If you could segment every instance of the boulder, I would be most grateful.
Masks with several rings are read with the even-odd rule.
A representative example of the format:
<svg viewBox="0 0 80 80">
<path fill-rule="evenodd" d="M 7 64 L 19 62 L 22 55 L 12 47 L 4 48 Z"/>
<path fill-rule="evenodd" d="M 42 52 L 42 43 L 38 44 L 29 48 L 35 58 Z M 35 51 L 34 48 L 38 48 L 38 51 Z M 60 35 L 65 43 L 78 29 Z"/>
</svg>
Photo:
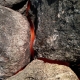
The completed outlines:
<svg viewBox="0 0 80 80">
<path fill-rule="evenodd" d="M 7 80 L 79 80 L 75 73 L 68 67 L 67 66 L 55 64 L 46 63 L 42 62 L 44 61 L 38 60 L 37 59 L 33 61 L 25 67 L 26 68 L 15 75 L 11 77 L 6 79 Z"/>
<path fill-rule="evenodd" d="M 36 14 L 35 22 L 36 20 L 35 24 L 36 38 L 34 48 L 37 51 L 38 55 L 36 56 L 41 57 L 43 57 L 54 60 L 56 59 L 60 60 L 71 61 L 75 62 L 76 61 L 80 61 L 80 0 L 31 0 L 31 3 L 33 7 L 33 8 L 32 12 L 34 10 L 36 11 L 35 16 Z"/>
<path fill-rule="evenodd" d="M 5 78 L 9 76 L 11 76 L 21 69 L 30 62 L 30 29 L 28 21 L 19 13 L 8 8 L 1 6 L 0 7 L 0 78 Z"/>
</svg>

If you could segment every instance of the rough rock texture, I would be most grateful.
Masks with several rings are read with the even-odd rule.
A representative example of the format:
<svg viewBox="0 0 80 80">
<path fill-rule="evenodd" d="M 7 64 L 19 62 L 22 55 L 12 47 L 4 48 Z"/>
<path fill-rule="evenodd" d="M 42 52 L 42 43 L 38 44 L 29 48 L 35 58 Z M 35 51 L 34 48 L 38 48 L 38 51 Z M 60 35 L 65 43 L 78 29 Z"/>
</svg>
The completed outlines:
<svg viewBox="0 0 80 80">
<path fill-rule="evenodd" d="M 73 71 L 68 67 L 62 65 L 54 64 L 44 63 L 43 61 L 37 60 L 35 60 L 29 64 L 28 63 L 28 67 L 27 65 L 26 68 L 22 71 L 15 75 L 5 80 L 79 80 Z"/>
<path fill-rule="evenodd" d="M 70 61 L 75 61 L 80 60 L 80 0 L 31 0 L 32 5 L 34 10 L 36 10 L 36 14 L 34 15 L 37 15 L 35 21 L 38 21 L 34 23 L 37 25 L 35 26 L 36 32 L 36 38 L 35 45 L 34 47 L 38 54 L 38 57 L 45 57 L 50 59 L 54 59 Z"/>
<path fill-rule="evenodd" d="M 24 18 L 23 17 L 20 13 L 14 11 L 8 8 L 0 6 L 0 78 L 4 78 L 12 75 L 19 70 L 29 63 L 30 59 L 30 49 L 29 51 L 30 47 L 29 49 L 30 39 L 30 29 L 28 21 Z"/>
<path fill-rule="evenodd" d="M 0 0 L 0 5 L 10 8 L 19 12 L 24 15 L 26 10 L 27 2 L 29 0 Z"/>
<path fill-rule="evenodd" d="M 0 0 L 0 4 L 4 6 L 11 7 L 17 6 L 15 7 L 18 8 L 24 4 L 27 0 Z"/>
</svg>

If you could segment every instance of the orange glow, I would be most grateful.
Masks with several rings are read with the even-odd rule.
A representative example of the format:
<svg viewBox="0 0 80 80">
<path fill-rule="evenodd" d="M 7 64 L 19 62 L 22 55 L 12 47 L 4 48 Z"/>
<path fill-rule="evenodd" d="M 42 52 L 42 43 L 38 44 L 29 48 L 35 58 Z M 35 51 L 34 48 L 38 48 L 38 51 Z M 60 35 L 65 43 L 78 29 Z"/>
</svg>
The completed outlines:
<svg viewBox="0 0 80 80">
<path fill-rule="evenodd" d="M 35 37 L 34 26 L 30 18 L 28 18 L 28 20 L 30 23 L 30 30 L 31 34 L 30 45 L 30 49 L 32 58 L 34 58 L 34 53 L 33 44 Z"/>
<path fill-rule="evenodd" d="M 33 44 L 35 37 L 34 26 L 33 21 L 32 23 L 30 16 L 29 18 L 28 13 L 30 9 L 30 3 L 31 5 L 30 0 L 28 0 L 27 8 L 26 11 L 28 20 L 30 24 L 30 32 L 31 34 L 30 45 L 31 57 L 34 58 L 34 53 Z"/>
</svg>

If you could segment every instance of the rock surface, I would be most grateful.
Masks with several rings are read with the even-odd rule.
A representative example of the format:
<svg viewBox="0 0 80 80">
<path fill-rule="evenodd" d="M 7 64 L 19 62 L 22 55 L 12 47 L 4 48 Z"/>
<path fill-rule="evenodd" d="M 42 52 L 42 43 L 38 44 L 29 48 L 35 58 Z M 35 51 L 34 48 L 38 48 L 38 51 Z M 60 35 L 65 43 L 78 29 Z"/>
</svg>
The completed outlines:
<svg viewBox="0 0 80 80">
<path fill-rule="evenodd" d="M 29 51 L 30 47 L 29 49 L 30 39 L 30 29 L 28 21 L 24 18 L 23 17 L 21 14 L 10 9 L 2 6 L 0 6 L 0 79 L 3 78 L 5 78 L 12 75 L 16 72 L 22 68 L 30 62 L 30 49 Z"/>
<path fill-rule="evenodd" d="M 27 65 L 25 69 L 13 76 L 5 80 L 79 80 L 73 71 L 68 67 L 63 65 L 53 64 L 45 63 L 42 61 L 35 59 L 37 60 L 32 61 L 31 63 Z"/>
<path fill-rule="evenodd" d="M 23 3 L 27 0 L 0 0 L 0 4 L 4 6 L 11 7 L 15 6 L 14 5 L 18 5 L 16 6 L 16 8 L 20 6 L 20 5 L 17 4 L 19 4 Z"/>
<path fill-rule="evenodd" d="M 35 45 L 34 47 L 38 54 L 38 57 L 44 57 L 55 60 L 54 59 L 70 61 L 80 61 L 80 0 L 31 0 L 32 5 L 34 10 L 36 10 L 36 23 L 35 21 L 36 27 L 35 25 L 36 33 L 36 38 Z"/>
</svg>

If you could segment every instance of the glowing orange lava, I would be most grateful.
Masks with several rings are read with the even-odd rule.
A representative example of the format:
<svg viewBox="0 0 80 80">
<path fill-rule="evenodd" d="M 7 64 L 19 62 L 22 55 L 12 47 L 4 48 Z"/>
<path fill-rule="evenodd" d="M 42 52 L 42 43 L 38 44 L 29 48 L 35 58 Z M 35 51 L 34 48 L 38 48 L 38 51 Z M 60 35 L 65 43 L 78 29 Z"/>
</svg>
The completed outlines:
<svg viewBox="0 0 80 80">
<path fill-rule="evenodd" d="M 35 37 L 35 31 L 34 33 L 35 29 L 34 31 L 34 25 L 31 19 L 28 15 L 29 9 L 30 11 L 30 3 L 31 5 L 30 0 L 28 0 L 27 9 L 26 8 L 27 18 L 30 24 L 30 30 L 31 36 L 30 43 L 30 47 L 31 57 L 34 58 L 34 52 L 33 45 Z"/>
<path fill-rule="evenodd" d="M 28 20 L 30 23 L 30 27 L 31 25 L 30 30 L 31 34 L 30 47 L 31 55 L 33 59 L 34 57 L 34 52 L 33 45 L 35 37 L 34 26 L 31 20 L 30 19 L 29 17 Z"/>
</svg>

